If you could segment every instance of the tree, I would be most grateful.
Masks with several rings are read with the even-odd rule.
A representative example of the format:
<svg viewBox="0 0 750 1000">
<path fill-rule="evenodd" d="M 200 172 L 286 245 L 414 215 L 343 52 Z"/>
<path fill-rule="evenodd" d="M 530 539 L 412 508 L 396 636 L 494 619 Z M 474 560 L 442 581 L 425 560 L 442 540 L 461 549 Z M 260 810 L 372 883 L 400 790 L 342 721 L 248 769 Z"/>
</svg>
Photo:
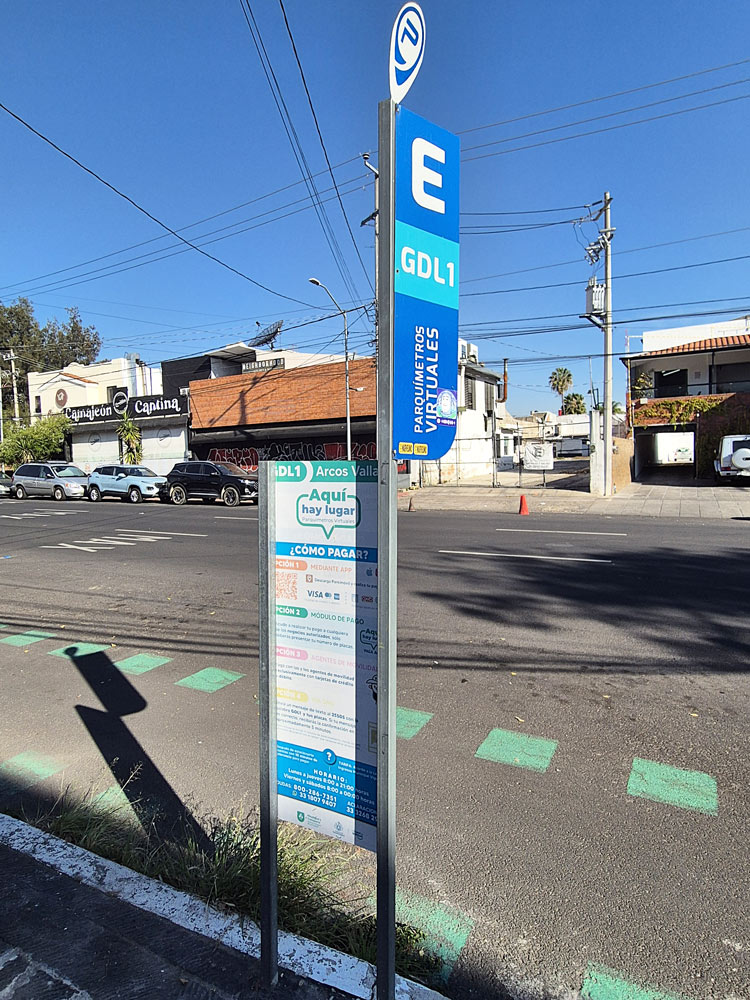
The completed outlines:
<svg viewBox="0 0 750 1000">
<path fill-rule="evenodd" d="M 586 408 L 583 395 L 578 393 L 571 393 L 564 397 L 562 409 L 562 414 L 586 414 Z"/>
<path fill-rule="evenodd" d="M 117 428 L 117 435 L 123 445 L 123 460 L 128 464 L 140 464 L 142 461 L 142 436 L 140 430 L 130 416 L 124 414 Z"/>
<path fill-rule="evenodd" d="M 612 411 L 613 415 L 617 415 L 622 414 L 625 412 L 621 403 L 617 401 L 612 401 Z M 604 406 L 601 401 L 594 409 L 600 412 L 604 412 Z"/>
<path fill-rule="evenodd" d="M 48 322 L 42 329 L 42 350 L 45 368 L 60 369 L 71 363 L 90 364 L 96 359 L 101 346 L 101 337 L 93 326 L 84 327 L 77 307 L 73 306 L 66 309 L 69 321 L 61 324 L 55 319 Z"/>
<path fill-rule="evenodd" d="M 84 327 L 77 307 L 67 308 L 68 320 L 62 324 L 54 318 L 41 327 L 35 317 L 32 304 L 28 299 L 20 297 L 8 307 L 0 303 L 0 350 L 13 350 L 15 356 L 16 379 L 20 408 L 22 417 L 29 417 L 26 377 L 29 371 L 42 371 L 60 369 L 74 362 L 88 364 L 95 360 L 101 347 L 101 337 L 93 326 Z M 3 408 L 6 413 L 12 405 L 12 386 L 8 378 L 2 380 Z"/>
<path fill-rule="evenodd" d="M 0 446 L 0 461 L 14 468 L 25 462 L 44 461 L 58 457 L 62 454 L 64 442 L 71 425 L 70 421 L 63 413 L 40 419 L 30 426 L 14 426 Z"/>
<path fill-rule="evenodd" d="M 564 411 L 564 396 L 571 388 L 573 384 L 573 379 L 572 374 L 567 368 L 559 367 L 553 371 L 549 378 L 549 387 L 560 396 L 560 409 Z"/>
</svg>

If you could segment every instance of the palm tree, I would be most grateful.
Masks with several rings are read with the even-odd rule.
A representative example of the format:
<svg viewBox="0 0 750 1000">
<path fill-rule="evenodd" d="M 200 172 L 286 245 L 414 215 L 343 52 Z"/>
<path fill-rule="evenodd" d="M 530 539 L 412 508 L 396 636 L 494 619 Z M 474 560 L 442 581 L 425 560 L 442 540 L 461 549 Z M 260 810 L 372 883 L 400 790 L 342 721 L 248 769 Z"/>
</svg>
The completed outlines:
<svg viewBox="0 0 750 1000">
<path fill-rule="evenodd" d="M 117 428 L 117 434 L 123 446 L 123 459 L 126 464 L 139 464 L 142 460 L 142 438 L 141 431 L 129 415 L 124 414 Z"/>
<path fill-rule="evenodd" d="M 578 393 L 572 393 L 565 396 L 562 410 L 563 414 L 585 414 L 586 410 L 584 398 L 582 394 Z"/>
<path fill-rule="evenodd" d="M 571 388 L 573 384 L 573 379 L 572 374 L 567 368 L 559 367 L 553 371 L 549 378 L 549 387 L 560 396 L 560 410 L 564 410 L 564 396 Z"/>
</svg>

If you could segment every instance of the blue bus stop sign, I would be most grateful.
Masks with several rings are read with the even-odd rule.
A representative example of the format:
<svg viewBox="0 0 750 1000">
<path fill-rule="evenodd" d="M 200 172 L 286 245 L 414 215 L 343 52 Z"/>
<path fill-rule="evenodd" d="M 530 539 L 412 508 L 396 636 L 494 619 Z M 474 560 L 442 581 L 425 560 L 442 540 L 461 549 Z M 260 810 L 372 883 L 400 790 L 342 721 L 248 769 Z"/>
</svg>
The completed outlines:
<svg viewBox="0 0 750 1000">
<path fill-rule="evenodd" d="M 449 451 L 455 438 L 457 415 L 459 250 L 459 138 L 399 106 L 396 111 L 395 149 L 394 364 L 393 389 L 393 448 L 397 459 L 438 459 Z"/>
</svg>

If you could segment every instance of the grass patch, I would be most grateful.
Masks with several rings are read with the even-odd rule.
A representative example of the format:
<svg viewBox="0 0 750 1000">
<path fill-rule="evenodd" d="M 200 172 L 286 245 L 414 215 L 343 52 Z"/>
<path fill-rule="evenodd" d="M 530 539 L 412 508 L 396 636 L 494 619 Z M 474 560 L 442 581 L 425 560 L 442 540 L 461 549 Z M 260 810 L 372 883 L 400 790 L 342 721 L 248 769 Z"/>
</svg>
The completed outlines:
<svg viewBox="0 0 750 1000">
<path fill-rule="evenodd" d="M 42 830 L 138 872 L 196 896 L 212 906 L 260 922 L 260 836 L 254 816 L 203 817 L 198 821 L 202 836 L 196 836 L 195 822 L 177 821 L 165 835 L 163 822 L 140 801 L 129 794 L 130 804 L 90 793 L 78 797 L 67 787 L 51 807 L 31 814 L 24 807 L 18 817 Z M 281 822 L 278 834 L 278 903 L 280 928 L 373 963 L 376 956 L 376 921 L 365 891 L 345 899 L 339 891 L 352 863 L 340 843 Z M 440 983 L 441 962 L 429 952 L 423 931 L 408 923 L 396 924 L 396 970 L 407 978 L 436 985 Z"/>
</svg>

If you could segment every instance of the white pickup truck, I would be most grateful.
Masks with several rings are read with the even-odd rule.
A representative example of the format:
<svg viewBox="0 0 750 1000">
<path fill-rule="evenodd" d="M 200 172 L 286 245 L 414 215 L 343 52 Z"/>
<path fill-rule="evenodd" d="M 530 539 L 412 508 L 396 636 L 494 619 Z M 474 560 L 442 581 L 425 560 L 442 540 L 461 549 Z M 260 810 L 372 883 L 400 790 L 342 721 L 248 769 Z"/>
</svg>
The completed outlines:
<svg viewBox="0 0 750 1000">
<path fill-rule="evenodd" d="M 714 461 L 714 475 L 717 482 L 731 478 L 740 477 L 750 477 L 750 434 L 745 434 L 722 436 Z"/>
</svg>

